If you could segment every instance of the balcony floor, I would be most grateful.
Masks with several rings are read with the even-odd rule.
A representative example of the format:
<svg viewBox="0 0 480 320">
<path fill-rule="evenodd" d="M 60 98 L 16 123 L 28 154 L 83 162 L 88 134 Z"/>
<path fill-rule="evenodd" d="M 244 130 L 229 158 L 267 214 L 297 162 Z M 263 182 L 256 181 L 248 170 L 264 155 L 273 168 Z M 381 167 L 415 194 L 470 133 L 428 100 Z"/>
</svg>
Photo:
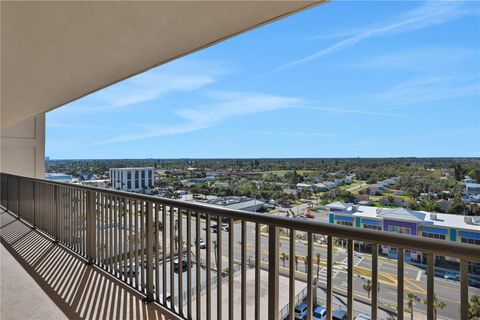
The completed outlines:
<svg viewBox="0 0 480 320">
<path fill-rule="evenodd" d="M 0 209 L 1 236 L 0 293 L 2 303 L 0 318 L 5 320 L 16 319 L 179 319 L 176 315 L 172 314 L 167 310 L 155 304 L 144 304 L 141 295 L 121 282 L 95 267 L 87 265 L 83 259 L 34 230 L 11 215 Z"/>
</svg>

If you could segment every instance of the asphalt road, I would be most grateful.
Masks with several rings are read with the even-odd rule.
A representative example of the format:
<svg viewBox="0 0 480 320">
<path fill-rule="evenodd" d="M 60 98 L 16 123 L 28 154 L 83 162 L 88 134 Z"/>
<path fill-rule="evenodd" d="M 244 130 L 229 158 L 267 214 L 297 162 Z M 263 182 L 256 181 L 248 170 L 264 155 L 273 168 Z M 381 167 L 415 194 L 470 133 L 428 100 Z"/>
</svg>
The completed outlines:
<svg viewBox="0 0 480 320">
<path fill-rule="evenodd" d="M 460 304 L 459 305 L 460 287 L 459 282 L 449 280 L 439 277 L 435 277 L 435 292 L 438 298 L 446 303 L 446 307 L 438 312 L 439 319 L 458 319 Z M 423 269 L 405 263 L 404 268 L 404 292 L 414 292 L 422 301 L 426 296 L 426 276 Z M 333 288 L 346 288 L 347 282 L 347 253 L 341 248 L 337 248 L 334 257 Z M 381 282 L 378 296 L 380 301 L 391 306 L 397 306 L 397 292 L 396 283 Z M 379 256 L 379 272 L 388 275 L 393 279 L 397 279 L 397 262 Z M 247 258 L 255 258 L 255 233 L 254 224 L 247 223 L 247 244 L 246 248 Z M 241 224 L 234 224 L 234 245 L 234 259 L 241 260 Z M 354 264 L 369 270 L 371 269 L 371 256 L 368 254 L 355 252 Z M 228 242 L 229 232 L 223 231 L 222 238 L 223 242 L 222 249 L 223 263 L 222 267 L 226 268 L 229 254 L 228 249 Z M 355 275 L 354 282 L 354 295 L 368 296 L 363 288 L 364 279 Z M 268 236 L 261 236 L 261 257 L 262 261 L 268 261 Z M 296 255 L 307 256 L 307 244 L 301 240 L 296 242 Z M 421 301 L 414 303 L 414 312 L 420 314 L 426 314 L 426 306 Z M 326 247 L 321 246 L 314 246 L 314 257 L 317 252 L 321 254 L 321 259 L 325 259 L 327 255 Z M 280 239 L 280 252 L 289 253 L 289 241 Z M 321 266 L 320 277 L 321 282 L 326 282 L 326 268 Z M 480 289 L 471 286 L 468 293 L 480 295 Z M 354 308 L 362 311 L 366 307 L 361 307 L 360 303 L 356 302 Z M 201 238 L 206 239 L 206 232 L 203 228 L 202 222 Z M 305 270 L 303 263 L 299 263 L 299 271 Z M 216 240 L 216 234 L 212 232 L 211 237 L 212 241 Z M 338 297 L 338 303 L 341 308 L 342 297 Z M 322 300 L 322 294 L 319 288 L 319 296 Z M 212 261 L 215 255 L 212 251 Z M 281 260 L 279 265 L 284 266 Z M 285 265 L 288 269 L 288 260 Z M 406 299 L 403 304 L 407 305 Z M 316 265 L 314 271 L 316 275 Z"/>
</svg>

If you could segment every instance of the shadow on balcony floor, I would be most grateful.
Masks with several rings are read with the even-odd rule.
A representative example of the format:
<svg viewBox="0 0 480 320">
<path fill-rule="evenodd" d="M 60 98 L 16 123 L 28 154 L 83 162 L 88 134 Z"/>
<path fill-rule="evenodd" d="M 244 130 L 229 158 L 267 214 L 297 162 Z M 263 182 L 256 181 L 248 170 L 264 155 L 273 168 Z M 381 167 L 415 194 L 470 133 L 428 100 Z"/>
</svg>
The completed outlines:
<svg viewBox="0 0 480 320">
<path fill-rule="evenodd" d="M 154 304 L 143 304 L 142 296 L 119 281 L 95 267 L 87 265 L 84 260 L 44 236 L 2 210 L 0 216 L 2 249 L 1 282 L 2 306 L 0 319 L 155 319 L 179 319 L 168 311 Z"/>
</svg>

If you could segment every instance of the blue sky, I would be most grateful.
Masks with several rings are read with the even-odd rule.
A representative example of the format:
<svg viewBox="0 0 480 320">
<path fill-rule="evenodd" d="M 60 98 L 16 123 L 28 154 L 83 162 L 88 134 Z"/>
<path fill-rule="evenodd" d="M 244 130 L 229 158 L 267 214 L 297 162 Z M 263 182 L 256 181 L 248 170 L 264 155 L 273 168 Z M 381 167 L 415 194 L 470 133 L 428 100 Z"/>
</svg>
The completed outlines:
<svg viewBox="0 0 480 320">
<path fill-rule="evenodd" d="M 242 35 L 119 83 L 48 113 L 46 154 L 54 159 L 162 158 L 336 157 L 463 156 L 480 156 L 480 2 L 353 2 L 333 1 Z"/>
</svg>

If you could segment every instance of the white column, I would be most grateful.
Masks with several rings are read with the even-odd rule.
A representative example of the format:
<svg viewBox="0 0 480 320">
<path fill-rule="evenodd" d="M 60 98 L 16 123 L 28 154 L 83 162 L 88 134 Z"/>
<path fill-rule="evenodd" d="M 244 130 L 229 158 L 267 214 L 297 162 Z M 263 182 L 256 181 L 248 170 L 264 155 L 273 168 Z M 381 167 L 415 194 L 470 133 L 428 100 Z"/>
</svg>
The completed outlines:
<svg viewBox="0 0 480 320">
<path fill-rule="evenodd" d="M 123 183 L 122 186 L 122 190 L 126 190 L 127 186 L 127 172 L 124 170 L 122 170 L 123 174 L 123 180 L 122 178 Z"/>
</svg>

